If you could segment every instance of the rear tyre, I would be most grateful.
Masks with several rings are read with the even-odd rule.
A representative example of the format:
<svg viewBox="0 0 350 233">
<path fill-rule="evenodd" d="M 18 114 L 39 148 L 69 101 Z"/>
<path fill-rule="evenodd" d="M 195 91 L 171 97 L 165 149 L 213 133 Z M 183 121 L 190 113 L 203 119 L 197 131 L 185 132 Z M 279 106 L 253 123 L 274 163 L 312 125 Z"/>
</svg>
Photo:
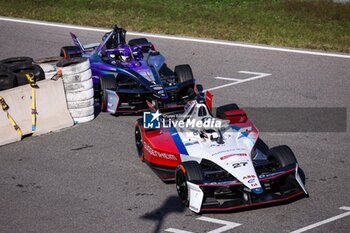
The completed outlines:
<svg viewBox="0 0 350 233">
<path fill-rule="evenodd" d="M 100 87 L 101 93 L 101 111 L 106 112 L 107 110 L 107 93 L 107 89 L 116 89 L 116 81 L 114 76 L 108 75 L 110 76 L 102 76 L 100 79 L 100 83 L 101 89 Z"/>
<path fill-rule="evenodd" d="M 184 205 L 187 206 L 189 205 L 189 195 L 188 190 L 187 181 L 191 182 L 200 181 L 204 180 L 204 175 L 202 170 L 199 164 L 195 161 L 187 161 L 179 164 L 175 171 L 175 180 L 177 192 L 179 197 Z"/>
<path fill-rule="evenodd" d="M 135 39 L 129 40 L 128 44 L 131 46 L 133 46 L 143 44 L 149 44 L 150 42 L 145 38 L 137 38 Z"/>
<path fill-rule="evenodd" d="M 135 142 L 139 158 L 143 163 L 144 161 L 144 156 L 143 143 L 142 132 L 141 128 L 139 124 L 137 124 L 135 128 Z"/>
<path fill-rule="evenodd" d="M 278 167 L 279 168 L 284 167 L 289 165 L 297 163 L 297 160 L 294 154 L 291 149 L 287 146 L 285 145 L 281 145 L 283 146 L 279 146 L 271 148 L 268 152 L 268 159 L 271 161 L 275 161 Z"/>
<path fill-rule="evenodd" d="M 148 45 L 146 46 L 139 46 L 141 50 L 142 53 L 146 53 L 150 51 L 150 50 L 155 48 L 154 47 L 146 38 L 135 38 L 137 39 L 133 39 L 129 41 L 129 45 L 131 46 L 142 45 Z"/>
<path fill-rule="evenodd" d="M 188 81 L 192 81 L 194 80 L 192 71 L 191 67 L 187 64 L 183 65 L 179 65 L 175 67 L 174 71 L 177 83 L 184 83 Z"/>
<path fill-rule="evenodd" d="M 188 99 L 193 99 L 196 95 L 196 94 L 193 88 L 194 88 L 194 80 L 192 70 L 190 66 L 186 64 L 187 65 L 179 65 L 175 67 L 174 72 L 175 76 L 175 80 L 178 84 L 182 84 L 181 91 L 180 89 L 180 94 Z"/>
</svg>

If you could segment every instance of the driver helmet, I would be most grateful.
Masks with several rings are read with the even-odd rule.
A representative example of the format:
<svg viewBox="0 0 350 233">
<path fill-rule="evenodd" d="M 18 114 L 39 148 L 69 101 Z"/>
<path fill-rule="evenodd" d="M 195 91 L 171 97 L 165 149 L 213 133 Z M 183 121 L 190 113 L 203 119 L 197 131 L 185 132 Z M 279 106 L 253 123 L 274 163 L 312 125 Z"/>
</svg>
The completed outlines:
<svg viewBox="0 0 350 233">
<path fill-rule="evenodd" d="M 120 51 L 120 60 L 123 62 L 127 62 L 131 61 L 132 56 L 131 52 L 129 48 L 124 48 L 124 49 Z"/>
</svg>

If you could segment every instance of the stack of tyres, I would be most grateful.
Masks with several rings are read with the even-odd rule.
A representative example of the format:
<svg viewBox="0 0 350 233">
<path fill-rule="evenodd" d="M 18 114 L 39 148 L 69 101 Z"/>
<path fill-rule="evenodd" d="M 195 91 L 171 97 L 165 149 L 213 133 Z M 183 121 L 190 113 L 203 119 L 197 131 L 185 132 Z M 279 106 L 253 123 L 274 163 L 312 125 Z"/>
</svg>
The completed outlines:
<svg viewBox="0 0 350 233">
<path fill-rule="evenodd" d="M 90 121 L 94 119 L 94 94 L 92 77 L 89 60 L 85 58 L 77 57 L 75 58 L 67 59 L 63 59 L 57 63 L 57 67 L 58 71 L 62 76 L 65 89 L 66 93 L 67 103 L 68 109 L 75 123 L 81 123 Z"/>
<path fill-rule="evenodd" d="M 19 86 L 29 84 L 26 75 L 28 73 L 32 73 L 34 76 L 36 82 L 45 79 L 45 74 L 41 67 L 33 63 L 33 59 L 29 57 L 14 57 L 10 58 L 4 59 L 0 61 L 0 91 L 10 89 Z"/>
</svg>

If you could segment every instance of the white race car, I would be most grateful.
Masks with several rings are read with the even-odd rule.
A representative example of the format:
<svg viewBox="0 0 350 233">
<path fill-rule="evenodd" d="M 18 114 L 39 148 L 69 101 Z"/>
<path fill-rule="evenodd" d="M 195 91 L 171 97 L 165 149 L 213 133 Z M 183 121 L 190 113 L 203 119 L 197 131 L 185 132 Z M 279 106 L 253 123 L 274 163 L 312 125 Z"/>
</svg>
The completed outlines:
<svg viewBox="0 0 350 233">
<path fill-rule="evenodd" d="M 147 128 L 142 120 L 137 121 L 135 131 L 136 144 L 140 160 L 144 161 L 165 181 L 175 180 L 178 194 L 183 203 L 195 212 L 229 210 L 270 203 L 282 202 L 308 195 L 304 184 L 305 178 L 291 149 L 287 145 L 279 146 L 269 149 L 259 138 L 258 130 L 248 118 L 245 112 L 234 104 L 219 107 L 216 112 L 216 117 L 212 116 L 210 102 L 205 103 L 204 99 L 198 99 L 188 103 L 183 114 L 171 120 L 159 119 L 164 123 L 154 128 Z"/>
</svg>

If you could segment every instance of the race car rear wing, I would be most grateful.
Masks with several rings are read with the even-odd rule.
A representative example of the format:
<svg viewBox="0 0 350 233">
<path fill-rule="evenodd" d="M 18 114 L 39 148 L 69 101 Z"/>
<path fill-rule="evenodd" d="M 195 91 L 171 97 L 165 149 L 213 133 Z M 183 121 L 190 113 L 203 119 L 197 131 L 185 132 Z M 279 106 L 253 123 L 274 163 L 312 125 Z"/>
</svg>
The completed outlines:
<svg viewBox="0 0 350 233">
<path fill-rule="evenodd" d="M 70 34 L 74 43 L 74 45 L 80 48 L 80 50 L 84 52 L 85 50 L 84 46 L 82 44 L 76 35 L 71 32 L 70 33 Z"/>
</svg>

